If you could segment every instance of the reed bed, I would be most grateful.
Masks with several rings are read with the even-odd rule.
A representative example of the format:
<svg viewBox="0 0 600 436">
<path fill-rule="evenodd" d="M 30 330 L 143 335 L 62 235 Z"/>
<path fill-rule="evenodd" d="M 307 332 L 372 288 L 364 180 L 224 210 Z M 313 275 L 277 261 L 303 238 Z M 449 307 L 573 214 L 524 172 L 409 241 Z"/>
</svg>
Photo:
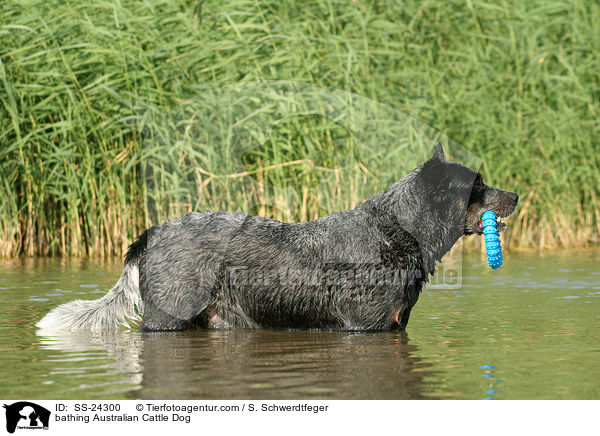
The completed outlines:
<svg viewBox="0 0 600 436">
<path fill-rule="evenodd" d="M 464 3 L 440 1 L 280 1 L 92 0 L 84 2 L 49 0 L 4 1 L 0 8 L 0 256 L 121 256 L 130 240 L 147 226 L 192 210 L 216 209 L 241 210 L 285 220 L 309 220 L 331 211 L 352 207 L 400 176 L 421 158 L 430 141 L 441 140 L 451 151 L 467 150 L 481 162 L 480 169 L 490 184 L 518 191 L 522 200 L 503 243 L 510 248 L 552 248 L 596 246 L 600 243 L 600 56 L 600 4 L 583 0 L 468 1 Z M 277 100 L 281 82 L 311 85 Z M 266 99 L 254 101 L 256 83 Z"/>
</svg>

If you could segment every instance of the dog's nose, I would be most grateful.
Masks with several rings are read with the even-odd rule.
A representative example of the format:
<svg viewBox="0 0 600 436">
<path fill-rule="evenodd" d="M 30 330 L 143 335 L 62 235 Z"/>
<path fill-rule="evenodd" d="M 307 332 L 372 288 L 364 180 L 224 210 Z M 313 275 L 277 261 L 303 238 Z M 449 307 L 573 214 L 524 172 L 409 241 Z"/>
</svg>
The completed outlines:
<svg viewBox="0 0 600 436">
<path fill-rule="evenodd" d="M 518 201 L 519 197 L 520 196 L 516 193 L 511 192 L 510 194 L 511 198 L 515 203 L 515 205 Z"/>
</svg>

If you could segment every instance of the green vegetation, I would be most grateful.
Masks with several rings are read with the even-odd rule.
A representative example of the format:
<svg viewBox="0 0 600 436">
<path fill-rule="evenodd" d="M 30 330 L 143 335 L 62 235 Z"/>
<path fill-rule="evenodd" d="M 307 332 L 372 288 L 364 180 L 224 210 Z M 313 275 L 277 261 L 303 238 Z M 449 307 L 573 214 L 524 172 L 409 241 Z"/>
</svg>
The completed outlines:
<svg viewBox="0 0 600 436">
<path fill-rule="evenodd" d="M 600 4 L 587 1 L 436 1 L 301 1 L 91 0 L 86 2 L 49 0 L 11 0 L 0 4 L 0 256 L 59 254 L 101 256 L 121 255 L 129 241 L 151 222 L 206 207 L 260 213 L 283 219 L 311 219 L 324 212 L 358 204 L 372 190 L 400 176 L 411 161 L 396 165 L 412 137 L 418 142 L 435 137 L 434 132 L 419 133 L 416 122 L 380 123 L 362 138 L 348 132 L 346 123 L 313 115 L 283 119 L 269 136 L 261 125 L 243 127 L 248 136 L 231 133 L 242 103 L 217 93 L 197 101 L 199 93 L 257 82 L 270 89 L 274 80 L 296 81 L 348 92 L 394 108 L 442 132 L 483 160 L 482 170 L 488 183 L 520 192 L 521 204 L 504 244 L 513 247 L 566 247 L 598 245 L 600 236 Z M 246 108 L 275 113 L 278 105 L 249 101 Z M 388 144 L 397 136 L 397 148 L 376 148 L 378 135 Z M 267 193 L 264 186 L 276 186 L 289 194 Z"/>
</svg>

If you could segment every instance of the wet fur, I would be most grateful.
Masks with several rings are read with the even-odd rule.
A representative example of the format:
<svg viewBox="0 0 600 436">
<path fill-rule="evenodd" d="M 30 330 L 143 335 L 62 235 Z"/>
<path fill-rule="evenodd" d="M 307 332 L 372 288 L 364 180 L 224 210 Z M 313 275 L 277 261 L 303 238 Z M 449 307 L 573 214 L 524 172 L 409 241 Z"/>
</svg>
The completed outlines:
<svg viewBox="0 0 600 436">
<path fill-rule="evenodd" d="M 124 274 L 112 290 L 101 300 L 67 303 L 50 312 L 38 325 L 45 328 L 62 329 L 96 329 L 114 328 L 143 313 L 141 329 L 146 331 L 165 330 L 181 330 L 195 327 L 214 328 L 306 328 L 364 330 L 404 329 L 424 283 L 434 271 L 435 265 L 463 234 L 479 233 L 478 221 L 484 210 L 493 209 L 500 216 L 507 216 L 515 210 L 518 196 L 512 192 L 495 189 L 484 184 L 480 175 L 457 163 L 446 161 L 442 149 L 438 144 L 431 159 L 380 194 L 353 209 L 305 223 L 286 223 L 241 213 L 217 212 L 193 213 L 146 230 L 130 247 L 126 256 Z M 139 272 L 139 286 L 132 274 Z"/>
</svg>

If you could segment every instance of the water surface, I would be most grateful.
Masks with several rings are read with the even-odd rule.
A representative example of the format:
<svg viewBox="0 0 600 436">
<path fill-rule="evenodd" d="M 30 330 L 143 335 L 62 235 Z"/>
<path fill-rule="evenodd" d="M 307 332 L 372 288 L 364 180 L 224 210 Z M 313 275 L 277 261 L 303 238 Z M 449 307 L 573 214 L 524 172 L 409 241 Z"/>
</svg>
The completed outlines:
<svg viewBox="0 0 600 436">
<path fill-rule="evenodd" d="M 506 253 L 504 267 L 492 272 L 478 253 L 463 255 L 463 286 L 459 289 L 426 289 L 412 313 L 407 332 L 355 333 L 351 332 L 246 330 L 216 331 L 197 330 L 178 333 L 140 333 L 135 330 L 101 334 L 79 333 L 40 335 L 34 325 L 51 307 L 77 298 L 96 299 L 106 292 L 120 276 L 121 262 L 48 259 L 0 261 L 0 399 L 290 399 L 305 398 L 338 399 L 600 399 L 600 251 L 547 253 Z"/>
</svg>

